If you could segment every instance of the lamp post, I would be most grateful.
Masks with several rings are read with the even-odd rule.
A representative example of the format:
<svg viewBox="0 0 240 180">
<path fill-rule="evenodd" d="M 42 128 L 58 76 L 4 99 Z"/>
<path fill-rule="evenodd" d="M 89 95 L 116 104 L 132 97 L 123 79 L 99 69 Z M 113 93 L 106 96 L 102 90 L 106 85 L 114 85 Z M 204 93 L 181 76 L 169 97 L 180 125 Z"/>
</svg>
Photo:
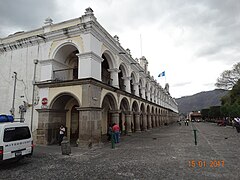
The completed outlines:
<svg viewBox="0 0 240 180">
<path fill-rule="evenodd" d="M 33 83 L 32 98 L 32 104 L 31 119 L 31 131 L 33 131 L 32 127 L 33 129 L 33 119 L 34 105 L 35 91 L 35 85 L 36 71 L 36 67 L 38 63 L 38 61 L 36 58 L 34 61 L 34 70 L 33 79 Z"/>
<path fill-rule="evenodd" d="M 10 111 L 14 118 L 15 110 L 15 106 L 14 108 L 15 102 L 15 98 L 16 86 L 17 74 L 18 73 L 14 72 L 14 83 L 13 96 L 12 107 Z"/>
</svg>

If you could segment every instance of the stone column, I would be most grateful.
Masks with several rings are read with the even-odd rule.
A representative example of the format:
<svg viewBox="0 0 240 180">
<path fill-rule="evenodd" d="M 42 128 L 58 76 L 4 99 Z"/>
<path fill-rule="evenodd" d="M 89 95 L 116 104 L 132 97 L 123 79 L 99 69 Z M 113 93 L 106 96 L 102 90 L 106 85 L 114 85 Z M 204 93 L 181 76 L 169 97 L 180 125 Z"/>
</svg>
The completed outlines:
<svg viewBox="0 0 240 180">
<path fill-rule="evenodd" d="M 124 79 L 125 90 L 126 92 L 131 93 L 131 89 L 130 84 L 131 77 L 122 77 L 123 81 Z"/>
<path fill-rule="evenodd" d="M 133 83 L 135 94 L 137 96 L 139 96 L 139 83 Z"/>
<path fill-rule="evenodd" d="M 140 114 L 138 112 L 134 112 L 135 118 L 135 130 L 136 132 L 140 132 L 141 131 L 140 126 Z"/>
<path fill-rule="evenodd" d="M 160 121 L 160 115 L 158 113 L 158 127 L 160 127 L 161 126 Z"/>
<path fill-rule="evenodd" d="M 152 114 L 152 125 L 153 129 L 155 126 L 155 116 L 156 115 Z"/>
<path fill-rule="evenodd" d="M 126 122 L 126 129 L 127 133 L 132 133 L 131 125 L 132 121 L 132 112 L 128 111 L 130 112 L 126 112 L 125 118 Z"/>
<path fill-rule="evenodd" d="M 147 117 L 145 113 L 142 114 L 143 118 L 143 131 L 146 131 L 147 129 Z"/>
<path fill-rule="evenodd" d="M 111 85 L 117 88 L 119 88 L 118 73 L 121 71 L 119 69 L 115 68 L 113 69 L 109 69 L 107 70 L 111 73 L 110 74 L 112 81 Z"/>
<path fill-rule="evenodd" d="M 145 91 L 147 92 L 147 100 L 150 101 L 150 97 L 151 96 L 150 92 L 151 94 L 150 90 Z"/>
<path fill-rule="evenodd" d="M 153 103 L 154 101 L 154 93 L 149 94 L 151 95 L 152 101 Z"/>
<path fill-rule="evenodd" d="M 93 52 L 86 52 L 88 53 L 77 54 L 79 63 L 78 64 L 78 79 L 87 78 L 93 78 L 98 80 L 101 81 L 101 64 L 103 60 L 102 58 Z"/>
<path fill-rule="evenodd" d="M 101 108 L 93 107 L 80 107 L 79 109 L 78 107 L 80 117 L 79 122 L 79 146 L 92 146 L 93 143 L 99 143 L 101 140 L 101 124 L 102 114 L 102 110 Z"/>
<path fill-rule="evenodd" d="M 147 123 L 148 129 L 151 129 L 152 128 L 151 121 L 151 116 L 150 112 L 147 116 Z"/>
<path fill-rule="evenodd" d="M 143 100 L 144 99 L 146 99 L 145 93 L 146 87 L 141 87 L 141 92 Z"/>
<path fill-rule="evenodd" d="M 111 115 L 112 124 L 115 123 L 119 125 L 119 121 L 120 113 L 122 111 L 119 111 L 115 110 L 117 111 L 112 110 L 114 111 L 110 111 Z"/>
</svg>

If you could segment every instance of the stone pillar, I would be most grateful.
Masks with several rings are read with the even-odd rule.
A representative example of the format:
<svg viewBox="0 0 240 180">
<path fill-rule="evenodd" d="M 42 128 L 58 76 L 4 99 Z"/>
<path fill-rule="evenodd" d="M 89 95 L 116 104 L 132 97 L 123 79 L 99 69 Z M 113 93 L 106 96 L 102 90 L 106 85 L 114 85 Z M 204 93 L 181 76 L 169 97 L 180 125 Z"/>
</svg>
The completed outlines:
<svg viewBox="0 0 240 180">
<path fill-rule="evenodd" d="M 151 129 L 152 128 L 151 121 L 151 116 L 150 112 L 147 116 L 147 125 L 148 129 Z"/>
<path fill-rule="evenodd" d="M 154 93 L 151 93 L 152 102 L 154 102 Z"/>
<path fill-rule="evenodd" d="M 123 81 L 124 79 L 125 90 L 126 92 L 131 93 L 131 89 L 130 84 L 131 77 L 122 77 Z"/>
<path fill-rule="evenodd" d="M 143 118 L 143 129 L 141 130 L 146 131 L 147 129 L 147 115 L 144 113 L 142 114 Z"/>
<path fill-rule="evenodd" d="M 135 95 L 138 96 L 139 96 L 139 83 L 133 83 Z"/>
<path fill-rule="evenodd" d="M 160 115 L 158 113 L 158 126 L 160 127 L 161 126 L 160 121 Z"/>
<path fill-rule="evenodd" d="M 78 108 L 80 116 L 79 123 L 79 146 L 87 146 L 91 147 L 93 143 L 99 143 L 101 140 L 101 124 L 102 114 L 102 110 L 101 108 L 93 107 L 81 107 L 79 108 Z"/>
<path fill-rule="evenodd" d="M 146 87 L 141 87 L 141 92 L 143 100 L 144 99 L 146 99 L 145 92 Z"/>
<path fill-rule="evenodd" d="M 145 91 L 147 92 L 147 100 L 150 101 L 150 95 L 151 97 L 150 90 Z"/>
<path fill-rule="evenodd" d="M 62 110 L 44 109 L 37 109 L 38 113 L 38 127 L 36 132 L 37 144 L 40 144 L 47 145 L 56 143 L 58 138 L 59 128 L 61 124 L 66 125 L 66 110 Z"/>
<path fill-rule="evenodd" d="M 126 127 L 127 133 L 132 133 L 131 125 L 132 121 L 132 114 L 129 110 L 128 114 L 127 112 L 125 117 L 126 119 Z"/>
<path fill-rule="evenodd" d="M 156 115 L 152 114 L 152 125 L 153 129 L 155 126 L 155 116 Z"/>
<path fill-rule="evenodd" d="M 107 70 L 111 73 L 110 74 L 112 81 L 111 85 L 117 88 L 119 88 L 118 73 L 121 71 L 119 69 L 115 68 L 113 69 L 109 69 Z"/>
<path fill-rule="evenodd" d="M 120 112 L 122 111 L 110 111 L 111 115 L 112 124 L 115 123 L 119 125 Z"/>
<path fill-rule="evenodd" d="M 134 112 L 135 118 L 135 130 L 136 132 L 140 132 L 141 131 L 140 126 L 140 114 L 138 112 Z"/>
<path fill-rule="evenodd" d="M 155 127 L 158 127 L 158 116 L 159 115 L 155 114 Z"/>
<path fill-rule="evenodd" d="M 87 78 L 93 78 L 98 80 L 101 81 L 101 64 L 103 60 L 102 58 L 93 52 L 86 52 L 88 53 L 77 54 L 79 63 L 78 64 L 78 79 Z"/>
</svg>

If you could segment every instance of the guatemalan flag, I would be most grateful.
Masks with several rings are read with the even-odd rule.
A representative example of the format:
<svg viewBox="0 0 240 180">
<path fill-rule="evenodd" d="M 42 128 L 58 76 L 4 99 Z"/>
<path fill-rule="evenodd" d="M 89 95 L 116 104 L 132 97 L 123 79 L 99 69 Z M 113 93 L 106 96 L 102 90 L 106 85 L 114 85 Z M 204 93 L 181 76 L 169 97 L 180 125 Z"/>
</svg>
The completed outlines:
<svg viewBox="0 0 240 180">
<path fill-rule="evenodd" d="M 165 71 L 164 71 L 158 75 L 158 77 L 162 77 L 165 76 Z"/>
</svg>

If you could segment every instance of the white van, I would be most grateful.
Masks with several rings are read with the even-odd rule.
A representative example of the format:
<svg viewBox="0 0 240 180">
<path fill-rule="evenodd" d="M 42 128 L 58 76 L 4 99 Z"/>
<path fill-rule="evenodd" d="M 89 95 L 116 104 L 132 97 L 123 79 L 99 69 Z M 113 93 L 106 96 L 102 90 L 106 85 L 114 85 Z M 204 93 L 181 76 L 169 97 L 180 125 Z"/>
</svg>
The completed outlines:
<svg viewBox="0 0 240 180">
<path fill-rule="evenodd" d="M 32 134 L 27 124 L 26 123 L 18 122 L 0 122 L 0 162 L 2 162 L 9 159 L 19 158 L 26 156 L 31 156 L 33 152 L 33 143 Z"/>
</svg>

